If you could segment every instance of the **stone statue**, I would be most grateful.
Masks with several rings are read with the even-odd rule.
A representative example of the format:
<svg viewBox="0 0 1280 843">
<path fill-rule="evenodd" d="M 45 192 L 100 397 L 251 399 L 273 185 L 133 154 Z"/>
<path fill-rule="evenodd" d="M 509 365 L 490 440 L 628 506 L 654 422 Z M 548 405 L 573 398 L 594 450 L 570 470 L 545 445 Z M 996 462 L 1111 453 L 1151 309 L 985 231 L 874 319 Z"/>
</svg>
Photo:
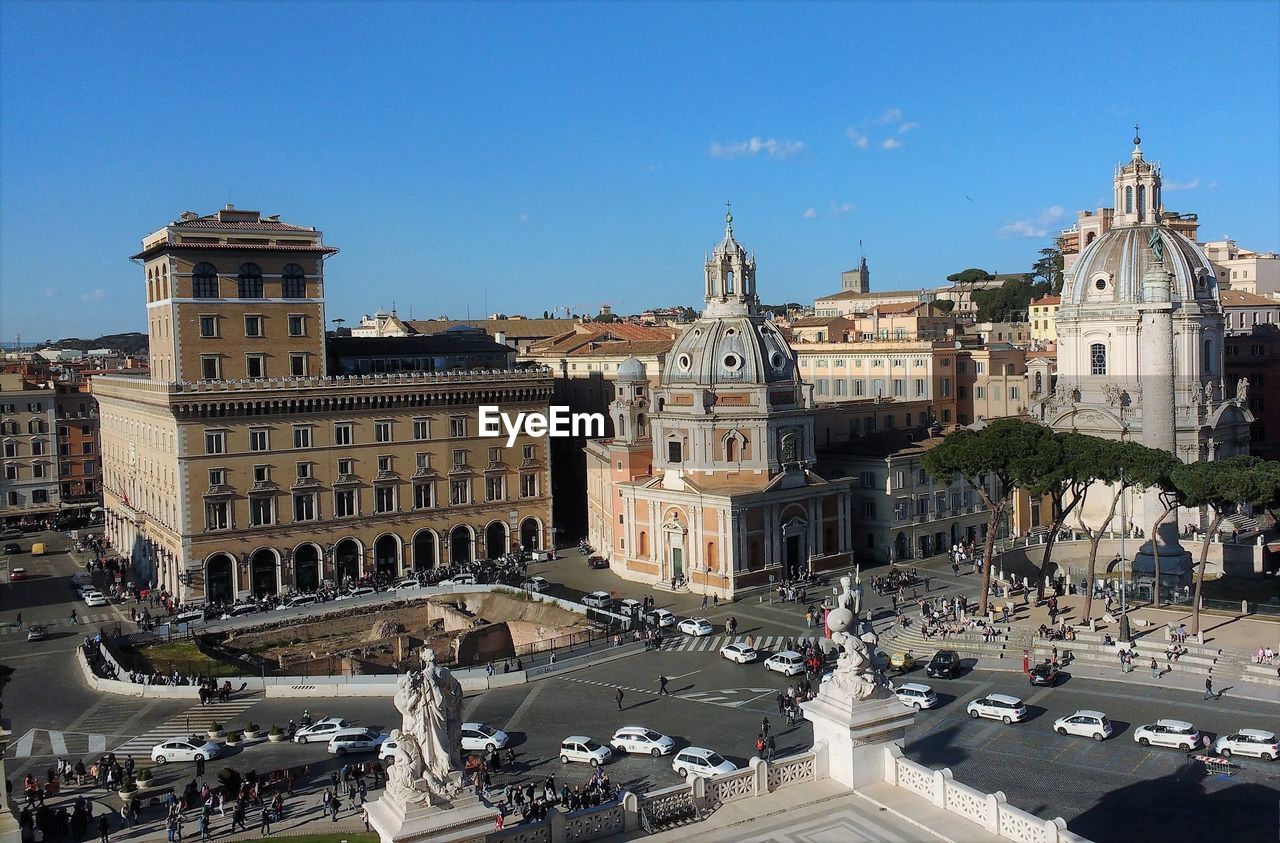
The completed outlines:
<svg viewBox="0 0 1280 843">
<path fill-rule="evenodd" d="M 449 800 L 459 793 L 461 778 L 460 738 L 463 696 L 461 686 L 446 667 L 435 664 L 434 651 L 424 646 L 422 654 L 424 669 L 420 671 L 410 670 L 399 678 L 393 700 L 402 717 L 401 728 L 391 732 L 390 741 L 395 744 L 392 767 L 388 772 L 388 795 L 405 804 L 428 804 L 436 800 Z"/>
<path fill-rule="evenodd" d="M 1121 400 L 1121 390 L 1115 383 L 1108 383 L 1103 386 L 1103 392 L 1106 402 L 1110 406 L 1118 406 Z"/>
<path fill-rule="evenodd" d="M 1153 254 L 1154 262 L 1159 264 L 1163 264 L 1163 245 L 1159 226 L 1154 226 L 1151 230 L 1149 238 L 1149 245 Z"/>
<path fill-rule="evenodd" d="M 848 608 L 837 608 L 828 613 L 827 624 L 831 631 L 831 639 L 841 645 L 843 649 L 831 678 L 821 685 L 819 693 L 842 703 L 868 700 L 875 696 L 887 697 L 889 692 L 875 672 L 871 650 L 866 642 L 850 631 L 857 621 L 856 616 Z"/>
<path fill-rule="evenodd" d="M 1242 377 L 1237 380 L 1236 389 L 1236 401 L 1243 403 L 1247 400 L 1248 383 L 1247 379 Z"/>
</svg>

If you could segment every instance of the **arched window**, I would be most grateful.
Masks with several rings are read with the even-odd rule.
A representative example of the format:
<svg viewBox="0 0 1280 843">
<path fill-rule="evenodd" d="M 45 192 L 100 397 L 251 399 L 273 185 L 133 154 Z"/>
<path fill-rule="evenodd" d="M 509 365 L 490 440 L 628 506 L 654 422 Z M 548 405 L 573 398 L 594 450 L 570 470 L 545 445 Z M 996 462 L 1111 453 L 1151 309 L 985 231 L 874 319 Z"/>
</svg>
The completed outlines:
<svg viewBox="0 0 1280 843">
<path fill-rule="evenodd" d="M 304 270 L 298 264 L 287 264 L 282 271 L 282 297 L 287 298 L 306 298 L 306 282 Z"/>
<path fill-rule="evenodd" d="M 202 262 L 196 265 L 193 270 L 193 298 L 215 298 L 219 297 L 217 270 L 211 263 Z"/>
<path fill-rule="evenodd" d="M 645 415 L 641 414 L 636 416 L 636 434 L 637 438 L 642 438 L 646 435 L 645 431 L 646 427 Z"/>
<path fill-rule="evenodd" d="M 256 264 L 248 263 L 241 265 L 238 275 L 238 298 L 263 298 L 263 283 L 261 270 Z"/>
<path fill-rule="evenodd" d="M 1097 233 L 1091 230 L 1086 237 L 1086 245 L 1087 245 L 1093 242 L 1097 235 Z"/>
<path fill-rule="evenodd" d="M 625 415 L 620 415 L 617 420 L 617 435 L 620 437 L 626 437 L 626 419 Z"/>
<path fill-rule="evenodd" d="M 724 290 L 725 295 L 730 295 L 734 294 L 734 274 L 732 270 L 730 270 L 725 273 Z"/>
<path fill-rule="evenodd" d="M 1126 186 L 1125 191 L 1125 213 L 1128 214 L 1133 212 L 1133 190 L 1131 186 Z"/>
<path fill-rule="evenodd" d="M 1107 353 L 1106 346 L 1101 343 L 1095 343 L 1090 346 L 1090 360 L 1091 374 L 1097 376 L 1107 374 Z"/>
<path fill-rule="evenodd" d="M 1146 217 L 1146 189 L 1145 185 L 1139 185 L 1137 195 L 1137 205 L 1138 221 L 1143 222 Z"/>
<path fill-rule="evenodd" d="M 1037 371 L 1034 377 L 1034 394 L 1038 395 L 1042 393 L 1043 385 L 1043 380 L 1042 373 Z"/>
<path fill-rule="evenodd" d="M 1203 369 L 1205 374 L 1215 374 L 1216 364 L 1214 354 L 1213 339 L 1206 339 L 1204 342 Z"/>
<path fill-rule="evenodd" d="M 648 550 L 647 533 L 644 531 L 640 531 L 638 539 L 638 556 L 642 558 L 648 555 Z"/>
<path fill-rule="evenodd" d="M 738 461 L 738 444 L 736 438 L 730 436 L 725 443 L 725 447 L 726 461 L 731 463 Z"/>
</svg>

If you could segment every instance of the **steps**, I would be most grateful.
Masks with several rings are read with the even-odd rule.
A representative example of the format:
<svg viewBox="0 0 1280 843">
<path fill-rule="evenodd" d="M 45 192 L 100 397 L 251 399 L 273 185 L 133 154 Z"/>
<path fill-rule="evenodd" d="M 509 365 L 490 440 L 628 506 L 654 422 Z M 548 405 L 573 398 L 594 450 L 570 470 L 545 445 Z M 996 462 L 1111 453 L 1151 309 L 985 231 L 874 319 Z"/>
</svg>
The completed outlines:
<svg viewBox="0 0 1280 843">
<path fill-rule="evenodd" d="M 926 638 L 920 631 L 918 623 L 913 622 L 910 627 L 904 628 L 896 624 L 880 637 L 880 648 L 887 653 L 910 651 L 917 661 L 927 660 L 936 651 L 945 649 L 956 650 L 962 657 L 981 659 L 997 659 L 1009 657 L 1007 653 L 1012 650 L 1006 635 L 990 642 L 983 641 L 981 633 L 969 632 L 946 636 L 936 635 Z M 1022 652 L 1020 646 L 1016 652 L 1019 658 Z"/>
<path fill-rule="evenodd" d="M 1188 651 L 1176 660 L 1167 660 L 1164 648 L 1168 644 L 1157 637 L 1147 636 L 1134 642 L 1138 656 L 1133 665 L 1135 672 L 1148 670 L 1149 661 L 1153 656 L 1162 671 L 1200 678 L 1212 676 L 1216 685 L 1221 686 L 1241 681 L 1280 688 L 1280 679 L 1274 666 L 1251 664 L 1248 657 L 1234 651 L 1221 650 L 1211 645 L 1203 645 L 1190 641 L 1182 646 Z M 1109 670 L 1119 670 L 1118 645 L 1105 645 L 1103 634 L 1077 631 L 1075 641 L 1053 641 L 1037 638 L 1031 646 L 1035 660 L 1043 660 L 1050 657 L 1056 645 L 1061 665 L 1079 664 Z"/>
</svg>

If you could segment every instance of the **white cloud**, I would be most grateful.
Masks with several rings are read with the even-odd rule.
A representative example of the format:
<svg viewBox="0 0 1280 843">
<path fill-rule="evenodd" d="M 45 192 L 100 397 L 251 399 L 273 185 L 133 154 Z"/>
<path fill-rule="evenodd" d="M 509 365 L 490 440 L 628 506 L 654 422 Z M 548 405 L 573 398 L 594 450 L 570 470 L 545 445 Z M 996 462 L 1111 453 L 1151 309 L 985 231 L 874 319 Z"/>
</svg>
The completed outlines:
<svg viewBox="0 0 1280 843">
<path fill-rule="evenodd" d="M 1200 181 L 1198 177 L 1185 182 L 1167 181 L 1163 181 L 1163 187 L 1165 191 L 1185 191 L 1194 190 L 1200 187 Z"/>
<path fill-rule="evenodd" d="M 898 123 L 902 118 L 902 112 L 900 108 L 894 107 L 885 111 L 875 122 L 879 124 Z"/>
<path fill-rule="evenodd" d="M 900 148 L 902 145 L 901 141 L 891 137 L 886 139 L 881 143 L 881 147 L 886 150 L 891 150 Z"/>
<path fill-rule="evenodd" d="M 857 148 L 862 149 L 867 149 L 869 145 L 869 139 L 867 135 L 863 134 L 853 127 L 849 127 L 846 131 L 846 135 Z"/>
<path fill-rule="evenodd" d="M 919 122 L 905 122 L 899 128 L 899 133 L 906 133 L 919 127 Z"/>
<path fill-rule="evenodd" d="M 802 214 L 802 219 L 816 219 L 819 215 L 816 208 L 810 207 L 805 210 Z"/>
<path fill-rule="evenodd" d="M 849 202 L 842 202 L 840 203 L 832 202 L 830 206 L 832 214 L 837 217 L 845 216 L 856 209 L 856 204 Z"/>
<path fill-rule="evenodd" d="M 724 143 L 714 142 L 709 146 L 709 155 L 714 158 L 730 159 L 747 156 L 754 157 L 763 153 L 769 158 L 785 159 L 801 154 L 805 149 L 804 142 L 782 139 L 753 137 L 748 140 Z"/>
<path fill-rule="evenodd" d="M 80 298 L 82 302 L 100 302 L 106 300 L 106 293 L 104 289 L 100 288 L 95 288 L 92 291 L 82 294 Z"/>
<path fill-rule="evenodd" d="M 1048 235 L 1052 226 L 1064 217 L 1065 211 L 1064 207 L 1055 205 L 1044 209 L 1033 219 L 1016 220 L 1005 225 L 998 229 L 997 234 L 1001 239 L 1034 238 L 1042 238 Z"/>
</svg>

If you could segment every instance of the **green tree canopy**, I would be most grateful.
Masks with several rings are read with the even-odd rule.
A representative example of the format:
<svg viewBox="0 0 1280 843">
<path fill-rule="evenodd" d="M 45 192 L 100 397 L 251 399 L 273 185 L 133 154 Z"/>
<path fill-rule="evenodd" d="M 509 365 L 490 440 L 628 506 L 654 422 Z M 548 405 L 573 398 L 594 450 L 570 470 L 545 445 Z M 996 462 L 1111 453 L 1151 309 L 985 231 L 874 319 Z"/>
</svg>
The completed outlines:
<svg viewBox="0 0 1280 843">
<path fill-rule="evenodd" d="M 992 280 L 995 276 L 988 271 L 978 268 L 969 268 L 960 272 L 947 276 L 946 280 L 954 284 L 971 284 L 983 281 Z"/>
<path fill-rule="evenodd" d="M 977 321 L 982 322 L 998 322 L 1025 319 L 1031 301 L 1048 293 L 1051 286 L 1046 282 L 1031 283 L 1020 279 L 1010 279 L 997 288 L 978 290 L 971 295 L 977 308 Z"/>
</svg>

